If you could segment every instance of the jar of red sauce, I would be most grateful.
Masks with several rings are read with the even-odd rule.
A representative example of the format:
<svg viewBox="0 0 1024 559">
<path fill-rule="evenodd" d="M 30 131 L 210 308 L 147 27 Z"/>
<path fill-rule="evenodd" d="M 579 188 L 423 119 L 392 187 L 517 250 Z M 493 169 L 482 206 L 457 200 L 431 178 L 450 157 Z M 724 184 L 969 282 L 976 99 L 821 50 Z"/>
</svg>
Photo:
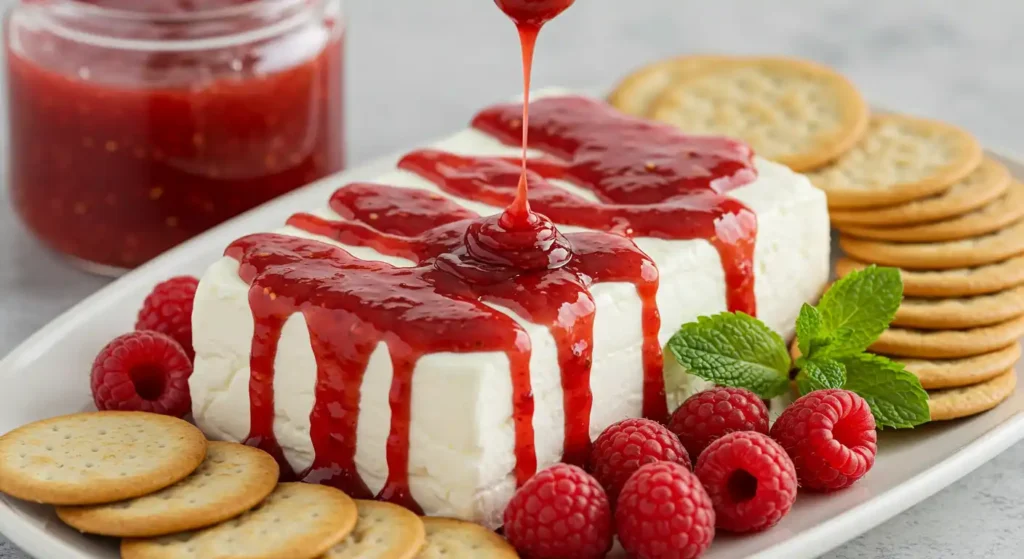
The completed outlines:
<svg viewBox="0 0 1024 559">
<path fill-rule="evenodd" d="M 16 211 L 30 230 L 46 245 L 94 271 L 113 274 L 138 265 L 222 221 L 298 187 L 343 168 L 343 22 L 341 0 L 23 0 L 9 12 L 6 23 L 9 138 L 8 178 Z"/>
</svg>

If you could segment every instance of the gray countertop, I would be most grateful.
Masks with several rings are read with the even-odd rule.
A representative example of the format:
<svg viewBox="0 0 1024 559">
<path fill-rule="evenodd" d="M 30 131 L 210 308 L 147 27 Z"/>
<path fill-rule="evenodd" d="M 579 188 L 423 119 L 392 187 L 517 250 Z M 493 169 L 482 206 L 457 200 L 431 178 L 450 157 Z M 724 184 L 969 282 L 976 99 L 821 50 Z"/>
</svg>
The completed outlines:
<svg viewBox="0 0 1024 559">
<path fill-rule="evenodd" d="M 1019 24 L 1024 21 L 1024 4 L 1013 0 L 785 0 L 765 3 L 746 0 L 583 0 L 542 35 L 536 67 L 536 84 L 605 88 L 637 64 L 673 54 L 702 51 L 787 54 L 807 57 L 835 66 L 853 79 L 873 102 L 903 111 L 952 121 L 974 131 L 987 146 L 1024 154 L 1024 102 L 1024 41 Z M 479 106 L 507 96 L 519 87 L 514 32 L 488 0 L 349 0 L 351 29 L 348 46 L 349 155 L 354 164 L 460 128 Z M 1024 446 L 1022 442 L 939 494 L 824 556 L 834 558 L 1019 557 L 1024 544 Z M 0 197 L 0 355 L 8 351 L 63 310 L 105 284 L 105 280 L 74 271 L 29 239 L 9 210 L 5 191 Z M 0 536 L 0 559 L 24 558 Z"/>
</svg>

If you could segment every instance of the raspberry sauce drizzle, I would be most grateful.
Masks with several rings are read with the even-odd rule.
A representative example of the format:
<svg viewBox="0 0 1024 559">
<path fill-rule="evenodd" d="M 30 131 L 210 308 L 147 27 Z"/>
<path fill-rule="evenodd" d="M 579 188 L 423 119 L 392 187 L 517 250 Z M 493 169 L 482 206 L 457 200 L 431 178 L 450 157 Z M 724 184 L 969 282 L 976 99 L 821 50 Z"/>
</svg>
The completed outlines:
<svg viewBox="0 0 1024 559">
<path fill-rule="evenodd" d="M 596 232 L 566 234 L 573 249 L 573 259 L 560 268 L 526 271 L 492 267 L 473 261 L 463 241 L 469 229 L 480 221 L 476 219 L 449 220 L 466 215 L 468 211 L 439 196 L 422 191 L 367 184 L 353 184 L 338 190 L 332 198 L 331 207 L 346 221 L 334 221 L 306 214 L 294 215 L 288 225 L 353 246 L 367 246 L 383 254 L 411 259 L 421 265 L 432 265 L 463 285 L 450 290 L 469 292 L 483 301 L 508 308 L 524 319 L 548 328 L 556 342 L 564 394 L 565 424 L 564 461 L 583 465 L 590 449 L 589 421 L 592 401 L 590 390 L 594 305 L 588 286 L 601 282 L 629 282 L 634 284 L 644 304 L 642 317 L 646 348 L 655 348 L 645 352 L 645 386 L 653 384 L 644 399 L 665 403 L 664 386 L 653 379 L 662 379 L 661 350 L 657 341 L 660 319 L 654 300 L 658 284 L 657 269 L 653 262 L 625 237 Z M 391 196 L 390 213 L 369 215 L 361 201 L 364 195 L 376 199 L 369 206 L 376 208 L 379 197 Z M 437 216 L 437 226 L 417 231 L 408 225 L 414 221 L 406 217 L 425 214 Z M 517 465 L 517 479 L 522 481 L 530 476 Z"/>
<path fill-rule="evenodd" d="M 521 114 L 522 129 L 521 134 L 521 172 L 514 201 L 510 204 L 503 215 L 509 222 L 509 226 L 517 225 L 521 228 L 529 224 L 530 206 L 528 197 L 527 170 L 527 150 L 529 142 L 529 110 L 532 69 L 536 42 L 543 25 L 571 6 L 575 0 L 495 0 L 496 5 L 511 19 L 516 26 L 519 37 L 522 63 L 523 80 L 523 102 Z"/>
<path fill-rule="evenodd" d="M 557 342 L 564 397 L 566 461 L 581 463 L 589 450 L 590 381 L 594 305 L 588 287 L 599 281 L 633 282 L 643 303 L 644 415 L 658 420 L 667 417 L 656 299 L 658 275 L 655 265 L 627 237 L 646 236 L 674 239 L 712 238 L 717 247 L 726 247 L 723 224 L 733 223 L 736 235 L 737 275 L 749 274 L 756 220 L 742 204 L 719 194 L 754 177 L 749 150 L 720 139 L 696 139 L 613 114 L 600 103 L 569 97 L 537 101 L 540 125 L 561 130 L 537 141 L 550 156 L 528 163 L 534 209 L 553 215 L 558 222 L 586 227 L 595 232 L 560 235 L 543 215 L 531 211 L 537 230 L 484 255 L 472 237 L 494 223 L 495 217 L 482 217 L 431 191 L 362 183 L 346 185 L 333 195 L 330 204 L 340 221 L 302 214 L 291 217 L 289 225 L 354 246 L 363 246 L 419 264 L 411 269 L 358 261 L 339 248 L 323 254 L 312 251 L 316 241 L 301 241 L 303 249 L 275 268 L 263 260 L 272 247 L 298 241 L 289 237 L 261 236 L 251 240 L 248 252 L 233 246 L 229 253 L 242 261 L 243 279 L 250 283 L 254 316 L 287 317 L 292 311 L 306 314 L 319 368 L 316 404 L 311 418 L 316 461 L 299 479 L 332 483 L 359 497 L 369 494 L 355 469 L 354 458 L 360 382 L 373 347 L 384 340 L 393 358 L 392 423 L 387 446 L 389 479 L 378 496 L 417 509 L 408 489 L 408 437 L 411 376 L 417 359 L 424 354 L 445 351 L 504 351 L 512 362 L 516 461 L 515 477 L 521 484 L 537 467 L 533 440 L 528 335 L 505 315 L 482 305 L 483 317 L 462 316 L 464 339 L 423 324 L 418 331 L 404 319 L 382 321 L 375 308 L 396 295 L 420 311 L 417 316 L 448 315 L 447 300 L 493 303 L 508 308 L 522 318 L 547 327 Z M 502 158 L 470 157 L 423 149 L 403 157 L 398 167 L 422 176 L 449 194 L 498 206 L 514 200 L 521 170 L 515 162 Z M 270 343 L 277 338 L 272 328 L 266 340 L 254 340 L 252 370 L 253 417 L 272 416 L 273 358 Z M 355 324 L 370 322 L 375 336 L 364 342 L 336 326 L 340 312 L 359 314 Z M 749 298 L 750 304 L 738 308 L 753 311 L 752 281 L 729 282 L 729 307 Z M 271 422 L 253 420 L 253 440 L 276 455 Z M 296 281 L 311 291 L 287 297 L 292 310 L 263 311 L 269 292 L 278 303 Z M 632 140 L 633 158 L 617 155 L 606 139 L 633 134 L 651 141 Z M 588 171 L 585 145 L 612 152 L 601 160 L 609 170 Z M 568 181 L 592 192 L 602 202 L 593 202 L 558 187 L 549 176 Z M 613 177 L 648 171 L 652 160 L 663 172 L 619 183 Z M 570 247 L 569 259 L 533 249 L 545 242 L 548 247 Z M 420 277 L 420 284 L 374 279 L 376 274 Z M 333 366 L 351 345 L 367 348 L 358 357 Z M 475 121 L 480 129 L 488 116 L 515 109 L 503 106 L 484 110 Z M 326 267 L 336 270 L 299 281 L 314 269 Z M 313 299 L 324 291 L 356 296 Z M 356 282 L 352 270 L 373 269 Z M 580 131 L 573 123 L 581 120 L 596 124 Z M 673 169 L 673 155 L 691 162 Z M 368 285 L 387 284 L 389 289 L 372 291 Z M 409 348 L 404 355 L 396 355 L 392 346 Z M 527 261 L 540 254 L 548 265 Z M 348 414 L 336 418 L 339 401 Z M 557 138 L 570 147 L 555 149 Z M 317 315 L 317 307 L 334 310 Z"/>
<path fill-rule="evenodd" d="M 532 148 L 548 154 L 553 159 L 529 162 L 530 169 L 543 178 L 564 180 L 593 192 L 604 204 L 587 203 L 580 198 L 545 187 L 543 194 L 537 192 L 541 187 L 532 183 L 535 209 L 560 223 L 614 231 L 633 236 L 649 236 L 673 239 L 705 239 L 717 249 L 726 277 L 727 310 L 756 315 L 752 266 L 757 217 L 740 202 L 723 194 L 756 179 L 752 150 L 742 142 L 726 138 L 690 136 L 666 126 L 629 117 L 595 100 L 576 97 L 558 97 L 539 100 L 531 104 L 532 120 L 528 125 Z M 515 144 L 523 126 L 517 103 L 486 108 L 473 119 L 473 126 L 509 145 Z M 491 197 L 503 189 L 492 181 Z M 434 169 L 441 175 L 446 165 Z"/>
<path fill-rule="evenodd" d="M 532 50 L 542 24 L 572 4 L 572 0 L 494 0 L 518 24 L 523 52 L 525 103 L 496 106 L 479 113 L 473 127 L 509 145 L 522 142 L 521 159 L 466 157 L 427 149 L 409 154 L 398 165 L 456 196 L 507 208 L 502 214 L 482 217 L 433 192 L 366 183 L 349 184 L 335 192 L 329 204 L 341 220 L 297 213 L 287 224 L 350 246 L 362 246 L 415 262 L 411 269 L 360 260 L 335 245 L 277 234 L 252 235 L 234 242 L 225 253 L 239 261 L 240 277 L 251 285 L 250 302 L 256 326 L 252 349 L 250 385 L 251 429 L 247 442 L 268 450 L 291 473 L 273 433 L 273 390 L 276 347 L 286 319 L 297 312 L 305 317 L 317 366 L 316 400 L 310 418 L 315 459 L 311 467 L 293 477 L 336 486 L 359 498 L 372 496 L 356 468 L 355 455 L 361 385 L 373 351 L 383 343 L 392 362 L 391 420 L 386 447 L 388 477 L 377 497 L 421 512 L 409 489 L 409 458 L 413 372 L 420 357 L 431 353 L 504 352 L 510 362 L 515 440 L 514 478 L 520 485 L 536 472 L 529 335 L 516 321 L 487 304 L 502 306 L 524 320 L 547 328 L 556 342 L 565 416 L 564 461 L 583 465 L 589 452 L 594 318 L 596 309 L 589 287 L 600 282 L 633 283 L 642 302 L 644 415 L 660 421 L 667 418 L 657 304 L 658 272 L 654 263 L 629 238 L 706 239 L 717 249 L 726 275 L 728 309 L 755 313 L 752 266 L 756 219 L 752 211 L 723 193 L 754 180 L 753 153 L 744 144 L 723 139 L 690 137 L 667 127 L 622 116 L 600 103 L 572 97 L 542 100 L 528 105 Z M 589 190 L 600 201 L 594 202 L 556 186 L 557 179 Z M 592 229 L 585 233 L 560 234 L 553 222 Z M 528 136 L 546 158 L 526 161 Z"/>
<path fill-rule="evenodd" d="M 318 366 L 315 403 L 310 418 L 315 458 L 311 467 L 295 476 L 299 479 L 334 485 L 354 497 L 367 498 L 372 496 L 357 472 L 354 459 L 361 383 L 371 355 L 379 343 L 385 343 L 393 364 L 394 375 L 389 399 L 392 411 L 391 428 L 387 443 L 389 477 L 378 497 L 419 511 L 408 490 L 408 458 L 412 370 L 419 357 L 428 352 L 504 351 L 509 357 L 512 373 L 518 480 L 523 481 L 536 470 L 532 425 L 533 400 L 529 388 L 530 337 L 513 320 L 476 300 L 461 284 L 432 266 L 400 268 L 383 263 L 359 260 L 340 248 L 316 241 L 275 234 L 256 234 L 234 241 L 225 254 L 240 261 L 240 278 L 250 283 L 250 304 L 256 322 L 265 323 L 267 318 L 301 313 L 306 321 Z M 257 328 L 253 340 L 250 383 L 252 427 L 248 442 L 281 457 L 281 452 L 273 433 L 274 400 L 251 395 L 273 394 L 274 355 L 281 328 Z M 302 215 L 291 219 L 301 223 Z"/>
</svg>

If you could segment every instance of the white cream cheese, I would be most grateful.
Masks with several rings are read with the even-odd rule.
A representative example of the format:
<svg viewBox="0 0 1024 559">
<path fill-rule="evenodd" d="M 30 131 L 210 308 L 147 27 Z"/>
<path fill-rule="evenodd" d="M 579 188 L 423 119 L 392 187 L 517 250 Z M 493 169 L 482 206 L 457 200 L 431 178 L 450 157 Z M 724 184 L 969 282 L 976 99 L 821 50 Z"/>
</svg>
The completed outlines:
<svg viewBox="0 0 1024 559">
<path fill-rule="evenodd" d="M 496 527 L 514 490 L 514 443 L 510 370 L 505 353 L 432 353 L 418 361 L 413 380 L 409 469 L 409 490 L 427 514 L 457 517 Z M 759 226 L 755 252 L 755 288 L 759 318 L 784 336 L 790 336 L 800 305 L 817 297 L 828 279 L 830 236 L 825 196 L 804 177 L 781 165 L 758 158 L 758 180 L 729 193 L 755 211 Z M 237 262 L 225 257 L 208 268 L 196 295 L 192 327 L 197 360 L 190 382 L 195 420 L 210 438 L 241 441 L 249 432 L 249 354 L 254 327 L 247 300 L 248 286 L 239 279 Z M 642 403 L 641 306 L 633 284 L 604 282 L 591 288 L 597 307 L 593 344 L 591 436 L 619 419 L 640 416 Z M 635 243 L 657 263 L 661 278 L 657 299 L 662 321 L 660 340 L 663 345 L 682 323 L 726 309 L 724 276 L 718 254 L 708 242 L 637 238 Z M 299 471 L 313 460 L 309 413 L 313 406 L 316 366 L 303 316 L 297 313 L 285 324 L 276 361 L 274 430 L 290 464 Z M 555 342 L 545 327 L 525 322 L 507 310 L 495 307 L 516 319 L 532 338 L 531 370 L 535 405 L 534 426 L 539 467 L 550 465 L 561 457 L 563 434 L 562 394 Z M 387 350 L 381 345 L 371 358 L 364 378 L 357 434 L 356 468 L 372 491 L 380 490 L 387 476 L 385 445 L 390 423 L 389 392 L 392 370 Z M 461 154 L 517 156 L 518 151 L 474 130 L 467 130 L 429 147 Z M 706 384 L 690 376 L 667 355 L 665 371 L 670 409 Z M 444 192 L 413 173 L 396 170 L 376 180 L 381 183 Z M 382 255 L 366 247 L 341 246 L 357 257 L 409 267 L 410 261 Z M 501 209 L 457 198 L 456 202 L 482 214 L 495 214 Z M 565 182 L 551 182 L 593 200 L 593 195 Z M 287 226 L 277 232 L 298 236 L 319 238 Z M 326 206 L 313 213 L 338 219 Z"/>
</svg>

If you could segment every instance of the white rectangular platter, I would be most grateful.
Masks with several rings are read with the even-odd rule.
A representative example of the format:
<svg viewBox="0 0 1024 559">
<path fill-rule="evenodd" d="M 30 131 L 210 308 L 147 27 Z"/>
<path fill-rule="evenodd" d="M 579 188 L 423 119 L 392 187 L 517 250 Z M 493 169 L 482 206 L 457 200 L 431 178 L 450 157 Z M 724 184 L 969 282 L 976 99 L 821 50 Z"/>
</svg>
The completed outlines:
<svg viewBox="0 0 1024 559">
<path fill-rule="evenodd" d="M 97 292 L 36 333 L 0 362 L 0 434 L 34 420 L 92 408 L 88 379 L 91 362 L 102 346 L 117 335 L 132 329 L 138 307 L 154 284 L 176 274 L 201 274 L 232 240 L 251 232 L 275 228 L 294 212 L 321 205 L 336 188 L 349 182 L 373 179 L 394 167 L 398 156 L 384 158 L 359 168 L 329 177 L 247 213 L 167 253 Z M 912 431 L 881 433 L 876 464 L 870 473 L 852 488 L 830 495 L 801 493 L 792 511 L 778 526 L 763 533 L 741 537 L 719 535 L 706 557 L 715 558 L 751 557 L 796 559 L 816 556 L 868 530 L 935 493 L 1024 438 L 1024 391 L 1019 391 L 1006 402 L 990 412 L 966 420 L 931 425 Z M 113 559 L 119 556 L 114 541 L 80 535 L 59 522 L 50 507 L 34 505 L 0 495 L 0 532 L 25 551 L 39 559 Z M 992 153 L 988 154 L 1008 165 L 1015 178 L 1024 181 L 1024 163 Z"/>
</svg>

